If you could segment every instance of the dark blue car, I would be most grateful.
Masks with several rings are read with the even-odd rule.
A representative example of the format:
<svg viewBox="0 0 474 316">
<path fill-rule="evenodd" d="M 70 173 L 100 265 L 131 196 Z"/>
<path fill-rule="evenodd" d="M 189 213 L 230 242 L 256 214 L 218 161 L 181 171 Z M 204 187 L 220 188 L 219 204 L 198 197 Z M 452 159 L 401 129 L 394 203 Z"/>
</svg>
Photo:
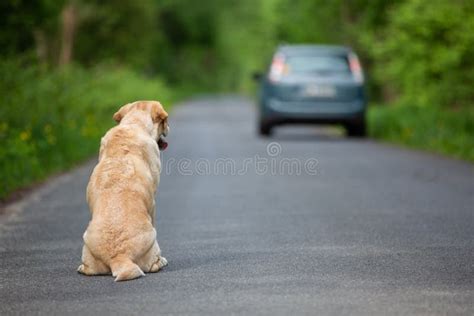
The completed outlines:
<svg viewBox="0 0 474 316">
<path fill-rule="evenodd" d="M 259 98 L 260 112 L 259 123 L 259 132 L 263 135 L 270 135 L 273 127 L 283 124 L 304 123 L 341 124 L 346 128 L 348 135 L 361 137 L 366 135 L 365 117 L 366 101 L 364 90 L 364 75 L 358 57 L 350 48 L 340 46 L 312 45 L 285 45 L 278 48 L 274 55 L 267 72 L 261 79 L 261 88 Z"/>
</svg>

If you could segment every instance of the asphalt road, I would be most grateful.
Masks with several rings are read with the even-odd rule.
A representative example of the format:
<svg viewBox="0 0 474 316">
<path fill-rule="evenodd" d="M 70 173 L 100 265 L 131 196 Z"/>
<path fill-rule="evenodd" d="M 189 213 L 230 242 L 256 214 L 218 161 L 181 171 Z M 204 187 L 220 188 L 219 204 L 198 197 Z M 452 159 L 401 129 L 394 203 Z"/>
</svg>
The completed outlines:
<svg viewBox="0 0 474 316">
<path fill-rule="evenodd" d="M 112 277 L 86 277 L 75 273 L 80 260 L 83 233 L 89 218 L 85 197 L 85 189 L 93 162 L 51 181 L 0 218 L 0 314 L 128 314 L 278 315 L 301 314 L 367 315 L 371 314 L 474 315 L 474 174 L 473 165 L 429 154 L 406 150 L 366 140 L 354 140 L 313 128 L 282 128 L 270 139 L 258 138 L 254 132 L 254 111 L 247 100 L 236 97 L 198 98 L 177 108 L 171 113 L 171 131 L 157 203 L 158 241 L 170 265 L 162 271 L 134 281 L 115 283 Z"/>
</svg>

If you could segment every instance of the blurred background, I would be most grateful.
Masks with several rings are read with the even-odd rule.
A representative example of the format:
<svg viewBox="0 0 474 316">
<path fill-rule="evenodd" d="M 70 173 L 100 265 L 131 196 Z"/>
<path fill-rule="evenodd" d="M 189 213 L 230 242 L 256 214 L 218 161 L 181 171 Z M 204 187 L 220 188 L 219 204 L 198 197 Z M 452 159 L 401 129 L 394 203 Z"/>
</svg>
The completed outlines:
<svg viewBox="0 0 474 316">
<path fill-rule="evenodd" d="M 136 99 L 159 99 L 168 110 L 177 102 L 196 93 L 238 93 L 255 97 L 257 88 L 251 78 L 252 72 L 264 72 L 276 47 L 283 43 L 311 43 L 340 44 L 352 47 L 358 54 L 365 71 L 370 105 L 367 115 L 369 136 L 417 148 L 425 149 L 474 162 L 474 2 L 469 0 L 228 0 L 162 0 L 150 1 L 123 0 L 119 1 L 79 0 L 3 0 L 0 4 L 0 164 L 0 199 L 5 199 L 15 190 L 45 178 L 49 174 L 69 168 L 96 153 L 100 136 L 114 124 L 110 116 L 121 105 Z"/>
</svg>

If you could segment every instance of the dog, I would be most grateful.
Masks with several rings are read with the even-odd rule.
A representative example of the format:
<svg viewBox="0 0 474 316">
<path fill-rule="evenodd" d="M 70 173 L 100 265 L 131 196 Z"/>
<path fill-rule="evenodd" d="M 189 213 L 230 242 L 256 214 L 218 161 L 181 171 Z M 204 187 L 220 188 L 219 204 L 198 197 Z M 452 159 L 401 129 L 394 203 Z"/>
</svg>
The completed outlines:
<svg viewBox="0 0 474 316">
<path fill-rule="evenodd" d="M 82 262 L 77 272 L 87 275 L 97 275 L 112 274 L 116 281 L 130 280 L 144 276 L 146 272 L 157 272 L 167 264 L 166 258 L 162 257 L 156 237 L 155 220 L 155 194 L 159 184 L 161 167 L 160 158 L 160 150 L 166 149 L 167 144 L 164 138 L 169 133 L 168 114 L 158 101 L 137 101 L 123 106 L 112 116 L 118 125 L 109 130 L 102 139 L 99 152 L 99 161 L 92 173 L 87 188 L 87 200 L 92 217 L 83 236 L 84 244 L 82 254 Z"/>
</svg>

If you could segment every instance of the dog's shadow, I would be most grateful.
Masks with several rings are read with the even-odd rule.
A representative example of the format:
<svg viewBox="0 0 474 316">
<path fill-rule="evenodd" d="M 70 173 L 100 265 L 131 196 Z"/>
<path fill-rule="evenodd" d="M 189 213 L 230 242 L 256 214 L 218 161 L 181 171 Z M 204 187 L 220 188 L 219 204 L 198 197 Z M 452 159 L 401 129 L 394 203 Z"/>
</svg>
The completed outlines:
<svg viewBox="0 0 474 316">
<path fill-rule="evenodd" d="M 168 265 L 158 272 L 161 274 L 172 273 L 185 270 L 197 269 L 198 268 L 210 265 L 213 265 L 233 260 L 232 258 L 220 257 L 207 256 L 205 257 L 188 257 L 184 258 L 180 257 L 175 257 L 168 261 Z"/>
<path fill-rule="evenodd" d="M 231 262 L 234 264 L 241 262 L 243 263 L 248 260 L 253 260 L 256 254 L 248 253 L 240 253 L 228 252 L 222 254 L 218 256 L 210 254 L 208 255 L 202 253 L 190 256 L 188 254 L 184 257 L 177 253 L 175 257 L 173 254 L 168 254 L 166 257 L 168 261 L 168 265 L 157 273 L 172 273 L 180 271 L 189 270 L 205 269 L 208 267 L 213 267 L 222 265 Z"/>
</svg>

